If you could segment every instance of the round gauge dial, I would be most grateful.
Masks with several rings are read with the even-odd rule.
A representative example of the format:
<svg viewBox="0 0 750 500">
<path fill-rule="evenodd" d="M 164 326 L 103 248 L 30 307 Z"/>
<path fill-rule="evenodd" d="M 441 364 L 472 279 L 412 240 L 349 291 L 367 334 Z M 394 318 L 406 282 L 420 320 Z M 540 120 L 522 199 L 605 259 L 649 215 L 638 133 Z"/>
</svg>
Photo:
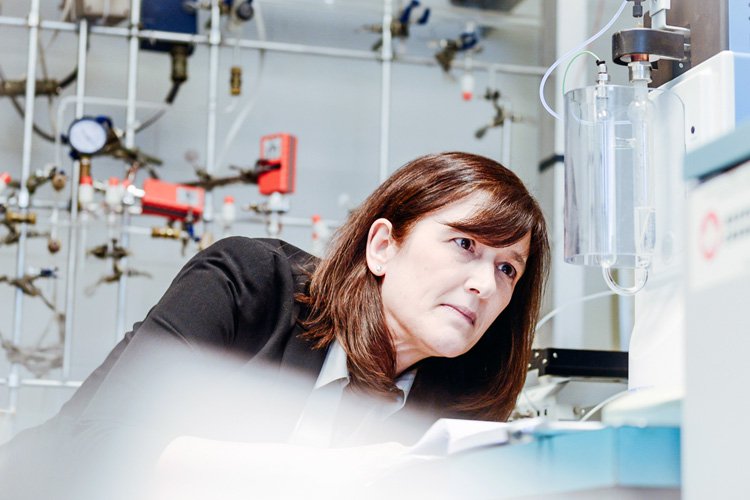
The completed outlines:
<svg viewBox="0 0 750 500">
<path fill-rule="evenodd" d="M 106 125 L 90 117 L 84 117 L 74 121 L 70 126 L 68 132 L 68 141 L 72 148 L 79 153 L 89 155 L 97 153 L 106 145 L 108 133 Z"/>
</svg>

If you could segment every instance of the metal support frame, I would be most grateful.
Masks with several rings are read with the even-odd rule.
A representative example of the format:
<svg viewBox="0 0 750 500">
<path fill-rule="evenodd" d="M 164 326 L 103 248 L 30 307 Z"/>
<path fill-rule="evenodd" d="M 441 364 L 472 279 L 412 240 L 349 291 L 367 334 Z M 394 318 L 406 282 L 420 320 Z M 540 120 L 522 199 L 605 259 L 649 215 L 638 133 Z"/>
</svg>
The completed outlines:
<svg viewBox="0 0 750 500">
<path fill-rule="evenodd" d="M 384 9 L 382 27 L 381 64 L 381 119 L 380 158 L 379 181 L 384 182 L 388 176 L 389 139 L 390 127 L 391 89 L 392 84 L 391 69 L 393 57 L 392 54 L 392 40 L 391 31 L 393 3 L 392 0 L 384 0 Z"/>
<path fill-rule="evenodd" d="M 367 51 L 342 49 L 300 44 L 239 39 L 227 37 L 222 39 L 218 45 L 225 47 L 238 48 L 256 50 L 349 59 L 380 61 L 382 56 L 378 53 Z M 512 64 L 488 63 L 473 61 L 471 69 L 485 71 L 493 70 L 500 73 L 534 76 L 542 76 L 547 68 L 542 66 Z M 209 39 L 208 35 L 196 35 L 150 30 L 136 30 L 138 39 L 146 39 L 187 43 L 192 43 L 198 45 L 209 45 Z M 127 28 L 99 26 L 91 26 L 90 34 L 120 37 L 131 37 L 131 30 Z M 77 31 L 77 25 L 73 23 L 54 21 L 41 21 L 39 27 L 44 30 L 72 32 Z M 413 65 L 438 66 L 433 58 L 427 58 L 400 56 L 392 61 L 396 63 Z M 24 19 L 0 16 L 0 25 L 15 26 L 23 27 L 27 25 Z M 464 69 L 464 61 L 454 61 L 453 68 Z"/>
<path fill-rule="evenodd" d="M 73 169 L 73 174 L 70 187 L 71 191 L 71 199 L 69 237 L 65 302 L 65 332 L 62 377 L 66 381 L 70 375 L 70 353 L 72 349 L 72 335 L 74 320 L 74 308 L 78 249 L 79 242 L 77 228 L 77 222 L 79 213 L 78 206 L 78 187 L 80 180 L 80 161 L 75 161 Z M 78 61 L 78 74 L 76 82 L 75 114 L 76 118 L 82 117 L 84 113 L 85 84 L 87 69 L 88 23 L 84 18 L 79 25 Z"/>
<path fill-rule="evenodd" d="M 31 145 L 34 111 L 34 102 L 38 48 L 38 43 L 40 0 L 32 0 L 30 7 L 28 19 L 29 33 L 25 96 L 24 134 L 22 160 L 21 185 L 19 199 L 19 207 L 22 212 L 26 212 L 28 207 L 29 195 L 26 184 L 30 174 L 31 164 Z M 20 344 L 22 333 L 23 307 L 23 292 L 20 288 L 16 288 L 15 293 L 12 340 L 16 344 Z M 19 367 L 17 363 L 12 363 L 8 379 L 9 393 L 9 412 L 15 412 L 18 398 L 18 373 Z M 19 278 L 24 275 L 27 237 L 26 224 L 21 224 L 16 263 L 16 274 Z"/>
<path fill-rule="evenodd" d="M 131 0 L 129 27 L 128 50 L 128 75 L 125 140 L 125 146 L 131 149 L 135 146 L 136 108 L 139 44 L 138 34 L 140 21 L 140 12 L 141 4 L 140 0 Z M 116 317 L 115 322 L 115 341 L 119 341 L 125 330 L 125 317 L 127 294 L 127 274 L 123 274 L 118 281 Z M 119 237 L 120 245 L 126 249 L 129 245 L 129 233 L 123 229 L 130 224 L 130 215 L 126 210 L 121 217 L 122 229 Z M 122 266 L 127 266 L 127 256 L 121 260 Z"/>
</svg>

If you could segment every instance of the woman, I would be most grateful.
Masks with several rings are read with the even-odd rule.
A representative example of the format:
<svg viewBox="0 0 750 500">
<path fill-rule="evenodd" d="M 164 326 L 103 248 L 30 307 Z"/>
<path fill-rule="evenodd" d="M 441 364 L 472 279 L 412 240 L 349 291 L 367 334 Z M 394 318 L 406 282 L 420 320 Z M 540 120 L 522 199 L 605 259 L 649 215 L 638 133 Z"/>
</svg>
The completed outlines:
<svg viewBox="0 0 750 500">
<path fill-rule="evenodd" d="M 258 422 L 273 422 L 274 434 L 263 431 L 262 440 L 306 442 L 324 432 L 336 442 L 342 427 L 335 418 L 340 402 L 349 393 L 376 397 L 354 406 L 360 410 L 347 434 L 375 428 L 405 405 L 428 411 L 432 418 L 452 416 L 506 420 L 522 387 L 550 256 L 542 211 L 515 174 L 490 159 L 457 152 L 420 157 L 398 170 L 361 205 L 338 231 L 326 258 L 319 262 L 302 251 L 280 241 L 231 238 L 218 242 L 189 261 L 142 323 L 137 324 L 46 428 L 55 429 L 61 452 L 87 457 L 85 468 L 102 466 L 118 446 L 135 446 L 140 464 L 145 465 L 175 435 L 188 433 L 195 421 L 210 422 L 209 437 L 256 439 L 259 435 L 224 435 L 228 406 L 262 407 L 269 420 L 259 420 L 243 428 L 264 429 Z M 242 391 L 227 391 L 230 405 L 200 404 L 256 366 L 273 367 L 274 374 L 307 373 L 296 392 L 280 406 L 271 398 L 252 398 Z M 208 377 L 194 366 L 215 350 L 231 353 L 234 361 Z M 22 443 L 42 431 L 34 430 L 6 445 L 6 453 L 24 453 Z M 185 415 L 199 416 L 186 424 Z M 222 410 L 205 413 L 205 407 Z"/>
<path fill-rule="evenodd" d="M 549 261 L 546 227 L 541 209 L 515 174 L 490 159 L 463 153 L 446 153 L 421 157 L 396 172 L 370 196 L 339 231 L 328 254 L 312 276 L 310 292 L 303 300 L 312 307 L 304 337 L 314 339 L 319 348 L 338 340 L 346 351 L 353 384 L 377 393 L 394 393 L 393 378 L 414 363 L 421 362 L 412 395 L 423 403 L 430 403 L 439 414 L 455 412 L 471 417 L 506 420 L 523 385 Z M 445 312 L 441 297 L 430 297 L 430 292 L 446 287 L 469 288 L 463 292 L 450 290 L 453 309 L 465 315 L 463 309 L 482 308 L 483 318 L 472 317 L 477 311 L 468 311 L 473 328 L 465 343 L 447 348 L 443 353 L 438 346 L 409 356 L 401 342 L 423 343 L 439 328 Z M 491 291 L 480 290 L 472 281 L 477 262 L 484 263 L 490 256 L 503 280 L 490 284 Z M 416 227 L 427 220 L 445 226 L 441 232 L 419 232 L 421 248 L 409 244 Z M 426 308 L 437 307 L 434 312 L 413 313 L 412 307 L 425 296 Z M 444 243 L 453 243 L 453 253 L 445 252 Z M 434 274 L 448 268 L 451 276 Z M 497 300 L 501 302 L 485 306 L 485 302 Z M 475 279 L 486 279 L 486 273 Z"/>
</svg>

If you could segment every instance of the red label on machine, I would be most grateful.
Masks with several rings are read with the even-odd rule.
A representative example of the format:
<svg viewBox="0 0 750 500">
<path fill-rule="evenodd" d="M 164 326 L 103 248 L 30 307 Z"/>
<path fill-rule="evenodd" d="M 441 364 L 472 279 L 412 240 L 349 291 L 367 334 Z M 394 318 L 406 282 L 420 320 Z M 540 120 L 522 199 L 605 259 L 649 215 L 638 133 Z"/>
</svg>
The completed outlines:
<svg viewBox="0 0 750 500">
<path fill-rule="evenodd" d="M 191 216 L 194 220 L 200 219 L 203 212 L 205 191 L 201 188 L 169 183 L 150 178 L 145 180 L 143 186 L 144 194 L 141 202 L 143 214 L 162 215 L 173 219 L 184 220 Z"/>
<path fill-rule="evenodd" d="M 279 133 L 265 136 L 261 138 L 260 159 L 265 161 L 270 166 L 275 167 L 271 170 L 261 174 L 258 179 L 259 192 L 264 195 L 269 195 L 275 192 L 286 194 L 293 193 L 295 189 L 296 173 L 296 148 L 297 138 L 291 134 Z"/>
</svg>

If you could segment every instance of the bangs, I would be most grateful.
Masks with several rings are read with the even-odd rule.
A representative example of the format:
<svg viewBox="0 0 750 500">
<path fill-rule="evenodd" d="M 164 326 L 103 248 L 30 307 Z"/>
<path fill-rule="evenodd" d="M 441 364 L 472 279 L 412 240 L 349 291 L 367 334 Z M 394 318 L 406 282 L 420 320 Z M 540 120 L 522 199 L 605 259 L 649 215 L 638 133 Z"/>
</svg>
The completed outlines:
<svg viewBox="0 0 750 500">
<path fill-rule="evenodd" d="M 472 236 L 482 244 L 497 248 L 511 245 L 520 240 L 529 232 L 534 240 L 535 230 L 539 224 L 538 219 L 539 213 L 535 207 L 523 202 L 519 203 L 517 200 L 499 199 L 493 196 L 492 202 L 478 210 L 468 218 L 447 224 L 453 228 Z"/>
</svg>

